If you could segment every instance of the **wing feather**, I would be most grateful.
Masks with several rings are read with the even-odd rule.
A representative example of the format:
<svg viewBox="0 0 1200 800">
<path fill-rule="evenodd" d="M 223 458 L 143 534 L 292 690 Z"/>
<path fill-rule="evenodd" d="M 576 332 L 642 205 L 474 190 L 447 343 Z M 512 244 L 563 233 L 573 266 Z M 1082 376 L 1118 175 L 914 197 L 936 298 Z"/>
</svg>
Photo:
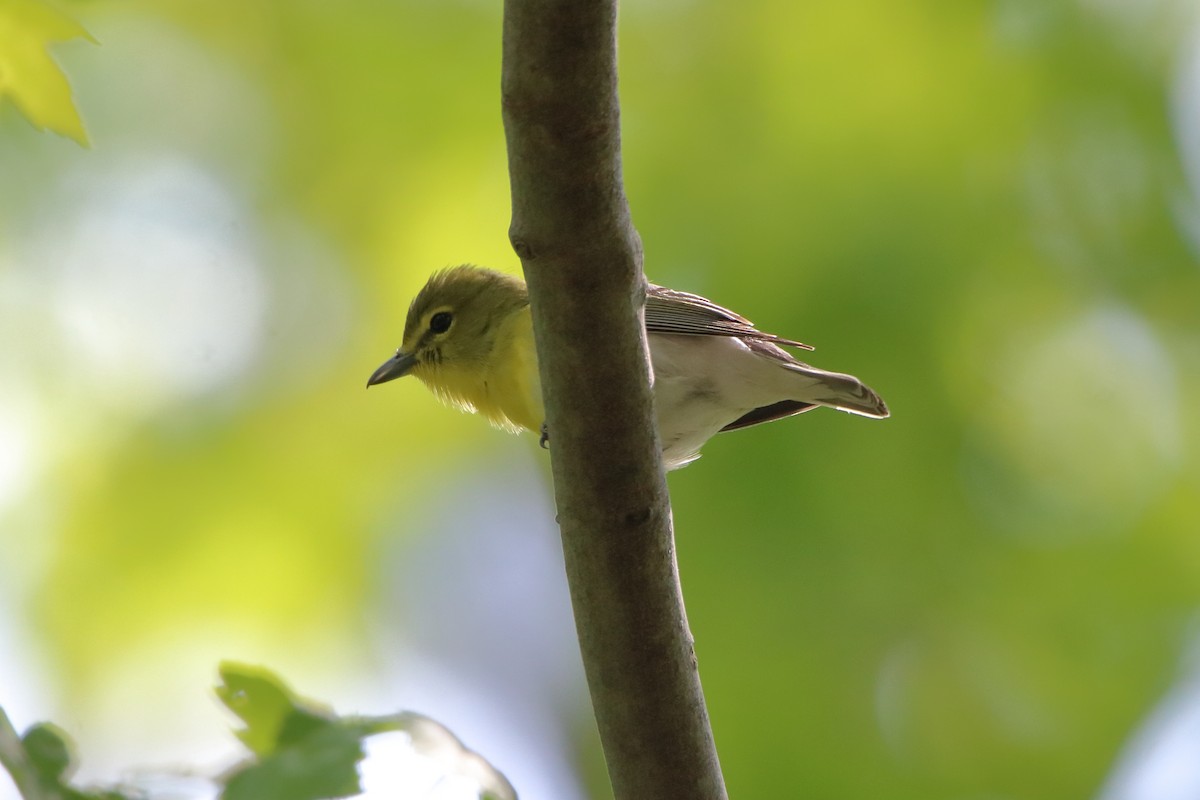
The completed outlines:
<svg viewBox="0 0 1200 800">
<path fill-rule="evenodd" d="M 733 422 L 723 427 L 720 432 L 731 431 L 780 419 L 808 411 L 818 406 L 798 401 L 785 400 L 752 410 Z"/>
<path fill-rule="evenodd" d="M 645 324 L 648 332 L 694 335 L 711 335 L 739 337 L 750 342 L 787 346 L 810 350 L 815 349 L 806 344 L 760 331 L 747 319 L 698 295 L 682 292 L 651 284 L 647 295 L 645 307 Z"/>
</svg>

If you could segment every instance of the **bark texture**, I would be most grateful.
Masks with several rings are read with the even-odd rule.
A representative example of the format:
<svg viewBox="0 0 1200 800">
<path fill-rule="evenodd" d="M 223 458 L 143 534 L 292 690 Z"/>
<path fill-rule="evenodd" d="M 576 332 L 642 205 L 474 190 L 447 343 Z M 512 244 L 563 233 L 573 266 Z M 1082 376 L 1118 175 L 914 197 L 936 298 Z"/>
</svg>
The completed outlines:
<svg viewBox="0 0 1200 800">
<path fill-rule="evenodd" d="M 631 221 L 621 176 L 616 57 L 617 0 L 504 0 L 502 103 L 512 190 L 511 242 L 522 262 L 529 289 L 546 407 L 556 500 L 567 574 L 586 674 L 616 800 L 721 799 L 726 795 L 700 684 L 676 568 L 670 505 L 653 416 L 648 353 L 641 317 L 645 286 L 639 239 Z"/>
</svg>

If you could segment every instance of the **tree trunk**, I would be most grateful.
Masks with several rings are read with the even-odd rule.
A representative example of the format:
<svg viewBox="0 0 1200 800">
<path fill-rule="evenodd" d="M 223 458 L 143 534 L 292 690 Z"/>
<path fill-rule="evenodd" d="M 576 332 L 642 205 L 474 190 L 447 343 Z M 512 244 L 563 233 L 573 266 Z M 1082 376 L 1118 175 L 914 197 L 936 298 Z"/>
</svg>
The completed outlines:
<svg viewBox="0 0 1200 800">
<path fill-rule="evenodd" d="M 649 361 L 642 316 L 645 287 L 639 238 L 632 225 L 621 177 L 616 58 L 616 0 L 505 0 L 502 99 L 512 190 L 511 243 L 522 261 L 530 295 L 545 402 L 559 524 L 582 657 L 616 800 L 707 800 L 727 797 L 701 689 L 677 574 L 669 499 L 653 415 Z"/>
</svg>

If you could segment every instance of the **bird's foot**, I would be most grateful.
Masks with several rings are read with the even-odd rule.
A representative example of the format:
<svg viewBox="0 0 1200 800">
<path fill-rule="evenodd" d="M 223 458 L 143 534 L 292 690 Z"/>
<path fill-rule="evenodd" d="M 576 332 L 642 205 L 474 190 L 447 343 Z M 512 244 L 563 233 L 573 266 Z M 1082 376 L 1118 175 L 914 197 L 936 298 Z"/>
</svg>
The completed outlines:
<svg viewBox="0 0 1200 800">
<path fill-rule="evenodd" d="M 542 449 L 548 449 L 548 446 L 550 438 L 547 424 L 544 422 L 541 426 L 540 432 L 539 445 Z"/>
</svg>

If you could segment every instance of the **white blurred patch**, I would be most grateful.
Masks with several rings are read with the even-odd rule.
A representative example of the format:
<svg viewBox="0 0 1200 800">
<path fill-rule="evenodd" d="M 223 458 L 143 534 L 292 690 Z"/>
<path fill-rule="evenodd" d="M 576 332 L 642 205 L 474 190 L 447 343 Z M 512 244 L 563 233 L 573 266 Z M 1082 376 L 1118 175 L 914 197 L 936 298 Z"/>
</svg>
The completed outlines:
<svg viewBox="0 0 1200 800">
<path fill-rule="evenodd" d="M 516 800 L 515 790 L 500 773 L 480 755 L 466 748 L 453 733 L 436 721 L 418 714 L 406 713 L 407 725 L 405 731 L 371 736 L 364 741 L 366 756 L 360 767 L 362 798 L 424 798 L 428 800 L 477 800 L 482 790 L 498 800 Z"/>
<path fill-rule="evenodd" d="M 270 293 L 260 253 L 271 250 L 258 209 L 250 206 L 274 137 L 270 103 L 245 74 L 167 21 L 117 13 L 97 17 L 88 24 L 104 48 L 66 48 L 59 56 L 68 62 L 95 148 L 0 147 L 0 341 L 0 383 L 5 387 L 0 409 L 0 510 L 15 507 L 39 488 L 40 474 L 80 451 L 92 453 L 150 415 L 230 389 L 260 356 Z M 305 284 L 293 264 L 287 264 L 291 284 Z M 23 531 L 22 544 L 34 538 Z"/>
<path fill-rule="evenodd" d="M 36 437 L 32 429 L 36 419 L 31 409 L 10 391 L 0 398 L 0 514 L 25 493 L 35 482 L 40 473 L 42 466 L 35 443 Z"/>
<path fill-rule="evenodd" d="M 27 248 L 34 265 L 46 278 L 48 296 L 64 335 L 65 353 L 59 368 L 120 404 L 145 405 L 215 391 L 238 377 L 253 362 L 262 333 L 268 298 L 250 240 L 239 218 L 243 216 L 230 194 L 209 173 L 182 157 L 167 155 L 114 164 L 100 173 L 78 173 L 70 177 L 69 195 L 77 199 L 77 205 L 41 229 Z"/>
<path fill-rule="evenodd" d="M 448 800 L 453 797 L 463 800 L 477 800 L 479 793 L 478 785 L 451 785 L 443 767 L 434 759 L 420 754 L 413 748 L 410 736 L 403 731 L 372 736 L 363 742 L 366 756 L 359 769 L 363 792 L 360 797 L 376 800 L 396 798 L 415 798 Z"/>
<path fill-rule="evenodd" d="M 1182 457 L 1179 393 L 1174 366 L 1161 343 L 1145 321 L 1128 309 L 1106 305 L 1086 312 L 999 358 L 989 372 L 993 384 L 989 407 L 980 417 L 980 438 L 969 446 L 965 478 L 969 492 L 982 511 L 1003 529 L 1035 535 L 1062 535 L 1073 530 L 1097 533 L 1120 529 L 1166 489 Z"/>
<path fill-rule="evenodd" d="M 1121 755 L 1111 776 L 1099 794 L 1096 800 L 1196 800 L 1200 795 L 1200 642 L 1193 641 L 1192 654 L 1185 659 L 1184 674 L 1132 738 Z"/>
<path fill-rule="evenodd" d="M 1176 218 L 1182 231 L 1188 236 L 1194 253 L 1200 254 L 1200 24 L 1192 26 L 1189 41 L 1177 68 L 1170 94 L 1172 121 L 1177 145 L 1190 193 L 1186 199 L 1179 199 L 1172 205 Z"/>
<path fill-rule="evenodd" d="M 23 500 L 41 489 L 49 497 L 55 497 L 53 488 L 47 490 L 41 485 L 50 466 L 44 443 L 49 437 L 45 428 L 49 423 L 44 416 L 36 395 L 17 382 L 10 382 L 0 394 L 0 550 L 4 555 L 0 560 L 0 618 L 7 609 L 21 608 L 24 594 L 37 584 L 54 551 L 54 539 L 48 533 L 59 511 L 59 503 L 23 504 Z M 8 666 L 16 670 L 36 655 L 28 649 L 0 647 Z M 23 693 L 10 688 L 22 685 L 0 680 L 0 689 L 9 688 L 16 696 Z"/>
</svg>

